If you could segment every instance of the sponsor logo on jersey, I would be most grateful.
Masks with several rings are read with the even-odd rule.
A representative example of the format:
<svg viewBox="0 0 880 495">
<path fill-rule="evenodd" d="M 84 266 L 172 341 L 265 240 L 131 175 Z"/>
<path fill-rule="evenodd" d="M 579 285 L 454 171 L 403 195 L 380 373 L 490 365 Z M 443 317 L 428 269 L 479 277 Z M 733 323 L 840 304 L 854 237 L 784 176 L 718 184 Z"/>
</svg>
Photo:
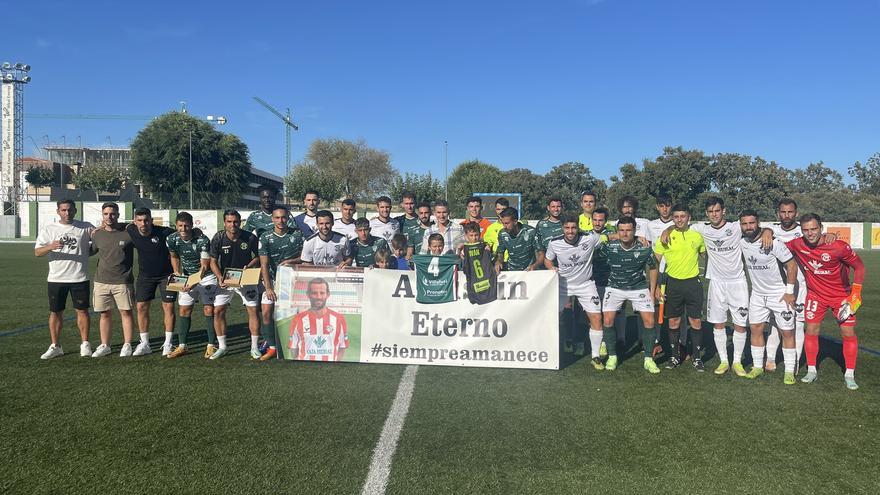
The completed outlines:
<svg viewBox="0 0 880 495">
<path fill-rule="evenodd" d="M 66 247 L 70 250 L 75 250 L 78 245 L 78 240 L 73 236 L 69 234 L 65 234 L 58 240 L 61 244 L 62 248 Z"/>
<path fill-rule="evenodd" d="M 756 257 L 752 256 L 750 256 L 749 255 L 748 260 L 751 265 L 756 265 L 758 261 Z"/>
</svg>

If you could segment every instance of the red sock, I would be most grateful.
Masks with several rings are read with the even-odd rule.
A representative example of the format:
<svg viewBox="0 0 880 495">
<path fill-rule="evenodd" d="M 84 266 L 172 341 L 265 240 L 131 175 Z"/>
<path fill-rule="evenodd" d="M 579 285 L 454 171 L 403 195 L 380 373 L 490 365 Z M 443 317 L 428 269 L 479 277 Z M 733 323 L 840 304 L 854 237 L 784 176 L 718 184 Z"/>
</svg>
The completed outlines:
<svg viewBox="0 0 880 495">
<path fill-rule="evenodd" d="M 804 342 L 804 353 L 806 356 L 808 366 L 816 366 L 819 349 L 819 335 L 812 335 L 806 334 Z"/>
<path fill-rule="evenodd" d="M 858 351 L 858 340 L 857 336 L 853 336 L 849 337 L 843 337 L 843 354 L 845 362 L 845 366 L 847 370 L 854 370 L 856 366 L 857 355 Z"/>
</svg>

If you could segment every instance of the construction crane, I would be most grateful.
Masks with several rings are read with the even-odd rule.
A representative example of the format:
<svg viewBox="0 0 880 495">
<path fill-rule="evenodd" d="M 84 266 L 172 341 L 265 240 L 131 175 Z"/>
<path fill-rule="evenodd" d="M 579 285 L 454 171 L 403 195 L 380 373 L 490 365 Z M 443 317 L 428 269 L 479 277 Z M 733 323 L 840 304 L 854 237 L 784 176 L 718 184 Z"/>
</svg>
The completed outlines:
<svg viewBox="0 0 880 495">
<path fill-rule="evenodd" d="M 253 99 L 275 115 L 283 121 L 285 125 L 285 136 L 286 154 L 285 158 L 286 164 L 286 175 L 290 175 L 291 171 L 291 128 L 294 130 L 298 130 L 298 126 L 292 122 L 290 115 L 290 109 L 286 108 L 286 114 L 283 114 L 259 97 L 254 96 Z"/>
</svg>

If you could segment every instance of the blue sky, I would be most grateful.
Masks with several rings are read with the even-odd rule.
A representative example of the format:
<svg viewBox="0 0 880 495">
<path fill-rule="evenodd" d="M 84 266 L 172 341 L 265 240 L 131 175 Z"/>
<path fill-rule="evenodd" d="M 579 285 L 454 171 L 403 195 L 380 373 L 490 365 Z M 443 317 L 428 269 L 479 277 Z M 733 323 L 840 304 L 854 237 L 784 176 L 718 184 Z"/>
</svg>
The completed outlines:
<svg viewBox="0 0 880 495">
<path fill-rule="evenodd" d="M 369 145 L 389 151 L 398 170 L 443 174 L 443 141 L 449 141 L 449 167 L 475 157 L 507 169 L 525 166 L 540 174 L 565 161 L 586 162 L 600 178 L 615 174 L 621 164 L 659 155 L 664 145 L 759 155 L 793 168 L 820 160 L 844 173 L 847 166 L 880 150 L 880 43 L 876 38 L 880 1 L 811 2 L 797 1 L 695 1 L 573 0 L 538 2 L 340 2 L 236 2 L 0 2 L 6 24 L 0 59 L 31 63 L 33 80 L 26 90 L 26 113 L 155 115 L 177 108 L 182 100 L 195 115 L 222 114 L 230 120 L 223 130 L 239 135 L 249 146 L 255 166 L 280 174 L 284 171 L 283 123 L 250 98 L 257 95 L 283 110 L 289 106 L 301 130 L 293 134 L 293 157 L 301 160 L 310 141 L 318 137 L 364 138 Z M 25 125 L 26 156 L 36 154 L 33 142 L 126 144 L 144 122 L 28 119 Z"/>
</svg>

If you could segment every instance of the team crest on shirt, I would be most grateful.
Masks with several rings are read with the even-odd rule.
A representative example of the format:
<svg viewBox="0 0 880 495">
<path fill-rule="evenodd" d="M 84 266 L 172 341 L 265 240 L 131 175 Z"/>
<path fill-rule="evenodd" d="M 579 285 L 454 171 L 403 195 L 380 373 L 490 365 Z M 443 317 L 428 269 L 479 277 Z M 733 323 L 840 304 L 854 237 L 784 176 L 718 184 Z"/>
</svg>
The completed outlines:
<svg viewBox="0 0 880 495">
<path fill-rule="evenodd" d="M 831 258 L 829 254 L 827 253 L 823 253 L 821 256 L 822 261 L 827 262 L 829 262 Z"/>
<path fill-rule="evenodd" d="M 747 317 L 748 313 L 748 309 L 745 307 L 739 307 L 737 310 L 738 314 L 743 317 Z"/>
<path fill-rule="evenodd" d="M 247 250 L 248 248 L 248 244 L 246 242 L 242 242 L 240 246 L 241 249 L 243 250 Z"/>
<path fill-rule="evenodd" d="M 62 246 L 61 248 L 66 247 L 70 250 L 75 250 L 78 244 L 78 240 L 73 236 L 69 234 L 64 234 L 59 240 Z"/>
<path fill-rule="evenodd" d="M 731 236 L 732 234 L 732 230 L 728 228 L 729 229 L 726 229 L 724 233 L 725 233 L 726 236 Z"/>
<path fill-rule="evenodd" d="M 749 256 L 748 259 L 750 265 L 756 265 L 758 261 L 756 257 L 752 256 Z"/>
<path fill-rule="evenodd" d="M 159 240 L 158 237 L 153 237 L 152 236 L 151 241 L 153 244 L 158 244 Z"/>
</svg>

